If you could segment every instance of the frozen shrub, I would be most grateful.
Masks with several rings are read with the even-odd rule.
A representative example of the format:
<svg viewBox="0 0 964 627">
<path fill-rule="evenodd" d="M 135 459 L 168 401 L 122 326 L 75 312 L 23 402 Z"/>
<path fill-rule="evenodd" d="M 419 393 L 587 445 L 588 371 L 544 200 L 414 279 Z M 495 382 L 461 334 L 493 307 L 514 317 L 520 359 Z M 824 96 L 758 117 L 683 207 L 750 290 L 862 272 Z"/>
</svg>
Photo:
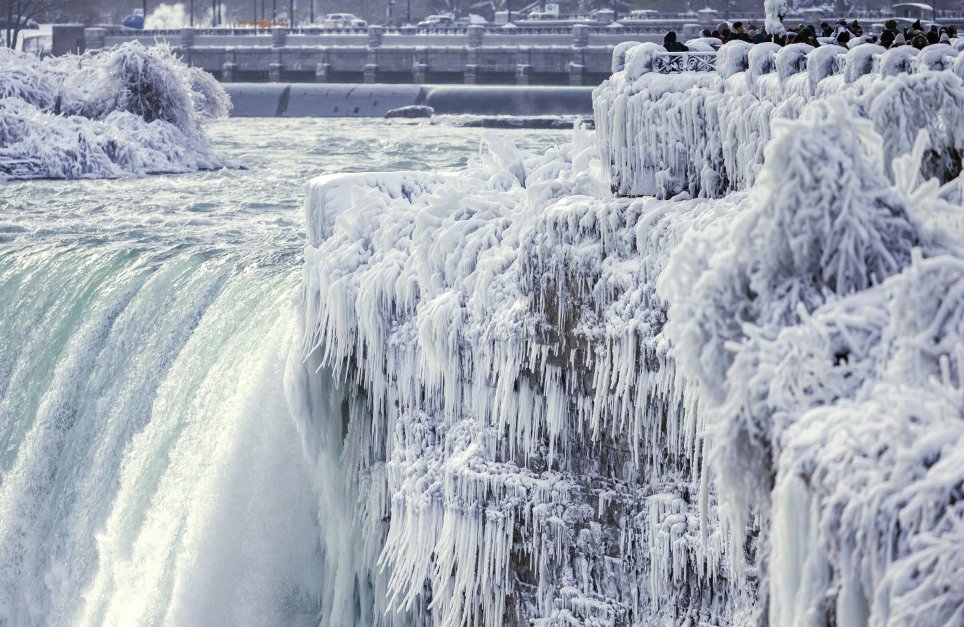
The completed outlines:
<svg viewBox="0 0 964 627">
<path fill-rule="evenodd" d="M 167 47 L 146 48 L 133 41 L 105 51 L 42 60 L 1 48 L 0 52 L 0 178 L 39 178 L 113 177 L 128 174 L 193 171 L 224 166 L 224 161 L 213 154 L 203 130 L 205 121 L 225 116 L 231 106 L 226 94 L 210 75 L 180 63 Z"/>
</svg>

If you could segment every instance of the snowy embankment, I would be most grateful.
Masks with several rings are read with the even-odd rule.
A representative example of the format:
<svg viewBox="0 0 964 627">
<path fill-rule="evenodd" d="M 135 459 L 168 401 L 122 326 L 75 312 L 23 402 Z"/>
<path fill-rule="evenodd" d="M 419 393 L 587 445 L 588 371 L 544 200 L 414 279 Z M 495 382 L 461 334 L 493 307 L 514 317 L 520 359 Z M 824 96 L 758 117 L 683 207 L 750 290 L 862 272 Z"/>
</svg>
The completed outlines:
<svg viewBox="0 0 964 627">
<path fill-rule="evenodd" d="M 772 76 L 733 43 L 721 53 L 720 73 L 646 74 L 653 47 L 617 50 L 615 75 L 596 92 L 596 135 L 578 130 L 572 143 L 539 156 L 523 154 L 494 136 L 484 143 L 478 161 L 459 173 L 360 174 L 316 179 L 308 185 L 302 343 L 289 364 L 287 394 L 313 461 L 346 478 L 322 493 L 331 578 L 324 621 L 337 624 L 413 621 L 439 625 L 748 623 L 754 615 L 773 624 L 953 624 L 964 619 L 964 439 L 964 265 L 959 136 L 944 103 L 964 100 L 964 85 L 953 70 L 864 76 L 865 57 L 850 52 L 838 76 L 783 71 L 806 66 L 805 49 L 789 47 L 777 55 Z M 323 398 L 344 420 L 317 425 Z M 339 389 L 320 390 L 317 370 L 330 371 Z M 817 50 L 808 63 L 822 65 L 827 53 Z"/>
<path fill-rule="evenodd" d="M 0 180 L 35 178 L 103 178 L 144 174 L 185 172 L 223 167 L 226 161 L 213 153 L 203 128 L 206 121 L 226 115 L 231 105 L 225 93 L 212 76 L 183 64 L 165 47 L 146 49 L 135 41 L 106 51 L 79 56 L 52 57 L 43 60 L 7 49 L 0 49 Z"/>
</svg>

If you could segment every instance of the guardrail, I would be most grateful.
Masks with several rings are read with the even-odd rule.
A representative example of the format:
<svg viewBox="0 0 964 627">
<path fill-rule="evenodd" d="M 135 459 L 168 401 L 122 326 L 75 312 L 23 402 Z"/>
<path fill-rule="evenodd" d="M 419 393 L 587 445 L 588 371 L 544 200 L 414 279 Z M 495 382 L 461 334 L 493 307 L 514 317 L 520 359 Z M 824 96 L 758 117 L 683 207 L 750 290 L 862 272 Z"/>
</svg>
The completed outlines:
<svg viewBox="0 0 964 627">
<path fill-rule="evenodd" d="M 210 72 L 223 81 L 360 82 L 469 83 L 575 85 L 598 83 L 611 73 L 611 56 L 616 45 L 626 40 L 662 42 L 663 32 L 649 27 L 635 28 L 603 27 L 579 24 L 563 28 L 490 28 L 474 25 L 463 28 L 418 29 L 371 26 L 366 29 L 285 28 L 195 29 L 143 31 L 96 28 L 85 29 L 86 48 L 95 50 L 133 40 L 146 44 L 167 43 L 187 62 Z"/>
<path fill-rule="evenodd" d="M 680 73 L 690 71 L 698 71 L 715 72 L 717 68 L 717 54 L 713 52 L 686 52 L 684 53 L 668 53 L 656 55 L 653 60 L 653 71 L 662 74 Z"/>
<path fill-rule="evenodd" d="M 765 49 L 766 62 L 756 62 L 758 75 L 777 73 L 784 77 L 806 72 L 815 83 L 829 76 L 844 74 L 849 82 L 865 74 L 895 75 L 899 74 L 954 69 L 960 76 L 964 76 L 964 40 L 956 40 L 953 45 L 934 44 L 919 51 L 907 45 L 880 52 L 876 46 L 864 51 L 858 48 L 847 50 L 839 47 L 827 46 L 813 49 L 808 53 L 800 49 L 772 47 Z M 669 74 L 688 72 L 719 72 L 724 78 L 733 73 L 748 70 L 750 65 L 748 51 L 753 49 L 748 47 L 730 56 L 724 68 L 718 65 L 719 52 L 657 52 L 651 55 L 651 63 L 634 66 L 640 74 L 650 73 Z M 625 66 L 625 58 L 633 52 L 626 50 L 616 64 Z"/>
</svg>

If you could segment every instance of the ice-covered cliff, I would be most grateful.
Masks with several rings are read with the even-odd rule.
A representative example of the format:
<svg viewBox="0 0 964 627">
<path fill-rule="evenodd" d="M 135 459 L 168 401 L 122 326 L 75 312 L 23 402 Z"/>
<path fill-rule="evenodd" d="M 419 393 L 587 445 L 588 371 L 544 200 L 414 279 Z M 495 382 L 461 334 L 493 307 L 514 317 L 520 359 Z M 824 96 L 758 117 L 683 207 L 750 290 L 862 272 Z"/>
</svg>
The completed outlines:
<svg viewBox="0 0 964 627">
<path fill-rule="evenodd" d="M 912 57 L 868 49 L 839 58 L 822 49 L 745 47 L 736 42 L 720 51 L 717 71 L 663 75 L 652 72 L 657 49 L 644 44 L 617 49 L 613 77 L 596 91 L 596 133 L 577 130 L 572 143 L 539 156 L 521 153 L 497 136 L 486 139 L 477 161 L 461 172 L 363 174 L 316 178 L 306 188 L 307 241 L 301 308 L 303 335 L 286 373 L 287 398 L 319 475 L 344 479 L 320 483 L 328 574 L 324 624 L 536 625 L 719 624 L 947 624 L 964 620 L 964 560 L 962 322 L 964 311 L 959 107 L 964 92 L 954 47 Z"/>
<path fill-rule="evenodd" d="M 222 87 L 210 75 L 181 63 L 167 47 L 159 46 L 147 49 L 135 41 L 107 50 L 76 56 L 40 58 L 0 47 L 0 180 L 35 178 L 107 178 L 128 175 L 186 172 L 223 167 L 226 161 L 212 152 L 204 130 L 205 121 L 227 115 L 230 103 Z"/>
</svg>

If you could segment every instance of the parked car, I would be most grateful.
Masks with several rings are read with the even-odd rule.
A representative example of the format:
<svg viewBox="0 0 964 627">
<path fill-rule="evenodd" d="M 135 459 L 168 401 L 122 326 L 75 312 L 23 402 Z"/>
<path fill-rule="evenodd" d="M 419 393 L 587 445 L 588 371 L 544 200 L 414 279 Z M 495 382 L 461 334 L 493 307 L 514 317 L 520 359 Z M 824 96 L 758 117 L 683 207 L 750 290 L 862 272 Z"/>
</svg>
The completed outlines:
<svg viewBox="0 0 964 627">
<path fill-rule="evenodd" d="M 142 9 L 134 9 L 131 15 L 124 18 L 121 23 L 122 27 L 140 30 L 144 28 L 145 17 Z"/>
<path fill-rule="evenodd" d="M 14 28 L 19 21 L 21 31 L 22 30 L 35 30 L 39 29 L 39 25 L 35 20 L 16 16 L 9 20 L 5 17 L 0 18 L 0 29 L 6 30 Z"/>
<path fill-rule="evenodd" d="M 451 15 L 429 15 L 426 19 L 418 23 L 417 26 L 423 28 L 442 28 L 454 25 L 454 17 Z"/>
<path fill-rule="evenodd" d="M 453 26 L 460 28 L 464 28 L 473 25 L 487 26 L 490 23 L 480 15 L 471 14 L 467 17 L 456 18 L 452 23 Z"/>
<path fill-rule="evenodd" d="M 363 28 L 367 28 L 368 25 L 366 21 L 359 18 L 353 14 L 347 13 L 335 13 L 326 15 L 321 25 L 330 28 L 344 28 L 348 29 Z"/>
</svg>

